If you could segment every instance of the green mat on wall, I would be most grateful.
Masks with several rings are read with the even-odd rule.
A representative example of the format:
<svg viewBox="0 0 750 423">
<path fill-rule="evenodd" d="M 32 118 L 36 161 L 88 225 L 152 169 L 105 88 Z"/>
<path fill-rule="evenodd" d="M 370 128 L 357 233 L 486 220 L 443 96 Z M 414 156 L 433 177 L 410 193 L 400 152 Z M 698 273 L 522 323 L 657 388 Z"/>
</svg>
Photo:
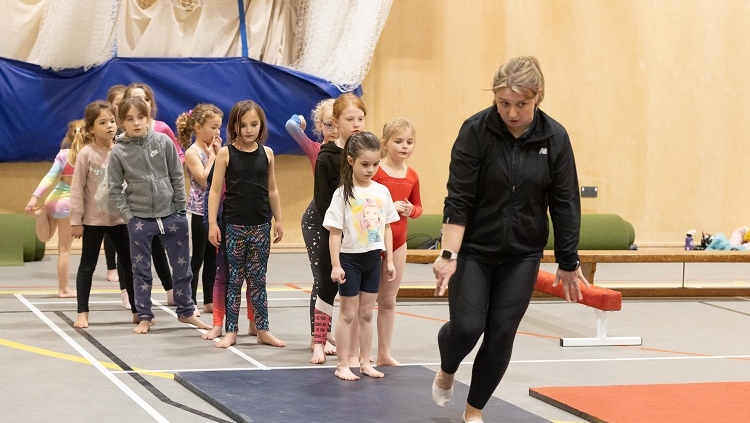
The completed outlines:
<svg viewBox="0 0 750 423">
<path fill-rule="evenodd" d="M 36 234 L 36 218 L 30 215 L 16 214 L 0 214 L 0 266 L 20 266 L 25 262 L 39 260 L 43 259 L 45 252 L 45 244 L 37 239 Z"/>
</svg>

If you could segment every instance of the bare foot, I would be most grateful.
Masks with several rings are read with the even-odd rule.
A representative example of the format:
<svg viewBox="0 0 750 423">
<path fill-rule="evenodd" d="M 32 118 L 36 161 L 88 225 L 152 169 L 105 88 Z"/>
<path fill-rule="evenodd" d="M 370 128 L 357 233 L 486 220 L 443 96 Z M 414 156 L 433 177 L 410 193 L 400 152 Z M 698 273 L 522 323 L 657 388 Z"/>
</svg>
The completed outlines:
<svg viewBox="0 0 750 423">
<path fill-rule="evenodd" d="M 351 381 L 357 380 L 361 379 L 356 375 L 347 367 L 339 368 L 338 366 L 335 372 L 335 376 L 339 378 L 339 379 Z"/>
<path fill-rule="evenodd" d="M 147 320 L 142 320 L 144 321 L 140 321 L 137 327 L 133 329 L 133 332 L 139 334 L 147 334 L 152 324 L 151 322 Z"/>
<path fill-rule="evenodd" d="M 75 298 L 76 296 L 76 292 L 74 291 L 70 291 L 66 288 L 67 289 L 60 291 L 59 289 L 58 294 L 58 298 Z"/>
<path fill-rule="evenodd" d="M 206 313 L 212 313 L 213 311 L 212 303 L 208 303 L 203 305 L 203 312 Z"/>
<path fill-rule="evenodd" d="M 193 316 L 196 317 L 200 317 L 201 315 L 201 314 L 197 307 L 194 310 Z"/>
<path fill-rule="evenodd" d="M 128 294 L 126 290 L 122 290 L 121 293 L 121 295 L 122 307 L 126 309 L 131 309 L 131 304 L 130 306 L 129 298 Z"/>
<path fill-rule="evenodd" d="M 360 373 L 368 376 L 372 378 L 380 378 L 384 377 L 384 373 L 378 371 L 374 368 L 368 363 L 363 366 L 360 367 Z"/>
<path fill-rule="evenodd" d="M 88 328 L 88 319 L 89 313 L 87 312 L 81 312 L 83 313 L 78 313 L 78 315 L 76 321 L 73 326 L 76 328 Z"/>
<path fill-rule="evenodd" d="M 258 330 L 257 339 L 258 344 L 264 344 L 276 347 L 286 347 L 287 343 L 276 338 L 270 331 L 266 330 Z"/>
<path fill-rule="evenodd" d="M 257 336 L 258 334 L 257 326 L 253 320 L 249 320 L 249 326 L 248 335 L 253 336 Z"/>
<path fill-rule="evenodd" d="M 106 280 L 110 282 L 115 282 L 115 283 L 119 282 L 119 277 L 116 269 L 108 269 L 107 272 Z"/>
<path fill-rule="evenodd" d="M 140 323 L 140 320 L 137 313 L 132 313 L 132 322 L 137 324 Z M 155 319 L 152 319 L 151 321 L 151 325 L 155 324 Z"/>
<path fill-rule="evenodd" d="M 321 364 L 325 363 L 326 359 L 326 355 L 324 351 L 324 344 L 313 344 L 313 353 L 311 359 L 308 361 L 313 364 Z"/>
<path fill-rule="evenodd" d="M 212 327 L 203 322 L 197 317 L 193 315 L 194 316 L 182 317 L 178 317 L 178 321 L 179 321 L 183 323 L 191 324 L 195 326 L 200 329 L 212 329 Z"/>
<path fill-rule="evenodd" d="M 325 345 L 324 350 L 325 355 L 332 355 L 330 356 L 336 355 L 337 351 L 337 350 L 334 344 L 333 344 L 329 341 L 327 341 Z"/>
<path fill-rule="evenodd" d="M 220 348 L 228 348 L 236 343 L 237 333 L 238 332 L 228 332 L 222 339 L 215 344 L 215 347 Z"/>
<path fill-rule="evenodd" d="M 171 289 L 166 291 L 167 301 L 167 305 L 172 306 L 176 305 L 176 303 L 174 301 L 173 289 L 172 291 Z"/>
<path fill-rule="evenodd" d="M 349 358 L 349 362 L 352 363 L 356 363 L 360 362 L 360 357 L 357 355 L 350 355 Z M 374 359 L 371 355 L 369 358 L 369 362 L 372 363 L 376 361 Z"/>
<path fill-rule="evenodd" d="M 389 354 L 388 356 L 382 357 L 378 356 L 376 364 L 379 366 L 400 366 L 401 364 L 391 356 Z"/>
<path fill-rule="evenodd" d="M 222 326 L 213 326 L 207 333 L 202 335 L 202 338 L 206 340 L 212 340 L 221 336 L 222 334 Z"/>
</svg>

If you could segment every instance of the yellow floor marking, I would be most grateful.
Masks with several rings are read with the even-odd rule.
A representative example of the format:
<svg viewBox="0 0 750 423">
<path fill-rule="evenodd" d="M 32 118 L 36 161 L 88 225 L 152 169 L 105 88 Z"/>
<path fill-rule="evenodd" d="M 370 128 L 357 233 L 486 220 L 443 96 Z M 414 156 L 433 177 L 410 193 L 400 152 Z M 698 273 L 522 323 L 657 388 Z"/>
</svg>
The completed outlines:
<svg viewBox="0 0 750 423">
<path fill-rule="evenodd" d="M 71 361 L 83 364 L 90 364 L 85 358 L 77 356 L 66 354 L 31 346 L 0 338 L 0 345 L 6 346 L 28 352 L 65 360 Z M 174 379 L 174 375 L 169 373 L 159 372 L 154 372 L 143 369 L 134 368 L 133 370 L 141 374 L 151 375 L 169 379 Z M 119 366 L 113 363 L 105 362 L 99 362 L 106 368 L 114 370 L 122 370 Z"/>
</svg>

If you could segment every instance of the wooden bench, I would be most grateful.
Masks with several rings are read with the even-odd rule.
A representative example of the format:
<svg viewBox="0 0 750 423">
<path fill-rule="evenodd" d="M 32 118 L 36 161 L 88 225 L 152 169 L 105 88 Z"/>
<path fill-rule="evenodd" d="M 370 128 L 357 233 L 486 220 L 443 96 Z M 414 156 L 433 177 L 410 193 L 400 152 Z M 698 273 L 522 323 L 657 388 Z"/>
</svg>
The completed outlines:
<svg viewBox="0 0 750 423">
<path fill-rule="evenodd" d="M 642 345 L 642 337 L 608 337 L 607 332 L 607 318 L 610 313 L 622 310 L 622 296 L 620 292 L 592 285 L 588 288 L 580 283 L 583 298 L 577 302 L 593 309 L 597 319 L 596 338 L 560 338 L 560 346 L 610 346 L 633 345 Z M 554 287 L 555 274 L 540 270 L 535 286 L 535 290 L 564 299 L 565 295 L 562 283 Z"/>
<path fill-rule="evenodd" d="M 656 297 L 675 296 L 750 296 L 750 288 L 709 288 L 691 289 L 685 287 L 685 264 L 690 263 L 750 263 L 750 251 L 688 251 L 678 248 L 650 248 L 638 250 L 583 250 L 579 251 L 582 272 L 590 283 L 595 283 L 596 266 L 600 263 L 682 263 L 683 267 L 681 288 L 639 288 L 617 289 L 625 296 L 652 296 Z M 433 263 L 439 252 L 435 250 L 407 250 L 407 263 Z M 554 252 L 546 249 L 541 263 L 555 263 Z"/>
</svg>

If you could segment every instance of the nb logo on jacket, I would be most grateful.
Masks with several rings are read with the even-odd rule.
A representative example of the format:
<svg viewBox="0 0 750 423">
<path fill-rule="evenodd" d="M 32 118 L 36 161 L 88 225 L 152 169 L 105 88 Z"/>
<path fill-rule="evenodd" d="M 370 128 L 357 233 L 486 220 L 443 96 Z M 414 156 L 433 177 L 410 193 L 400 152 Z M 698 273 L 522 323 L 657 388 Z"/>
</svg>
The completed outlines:
<svg viewBox="0 0 750 423">
<path fill-rule="evenodd" d="M 540 155 L 544 155 L 548 154 L 548 149 L 546 147 L 542 147 L 541 149 L 540 147 L 539 153 Z"/>
</svg>

